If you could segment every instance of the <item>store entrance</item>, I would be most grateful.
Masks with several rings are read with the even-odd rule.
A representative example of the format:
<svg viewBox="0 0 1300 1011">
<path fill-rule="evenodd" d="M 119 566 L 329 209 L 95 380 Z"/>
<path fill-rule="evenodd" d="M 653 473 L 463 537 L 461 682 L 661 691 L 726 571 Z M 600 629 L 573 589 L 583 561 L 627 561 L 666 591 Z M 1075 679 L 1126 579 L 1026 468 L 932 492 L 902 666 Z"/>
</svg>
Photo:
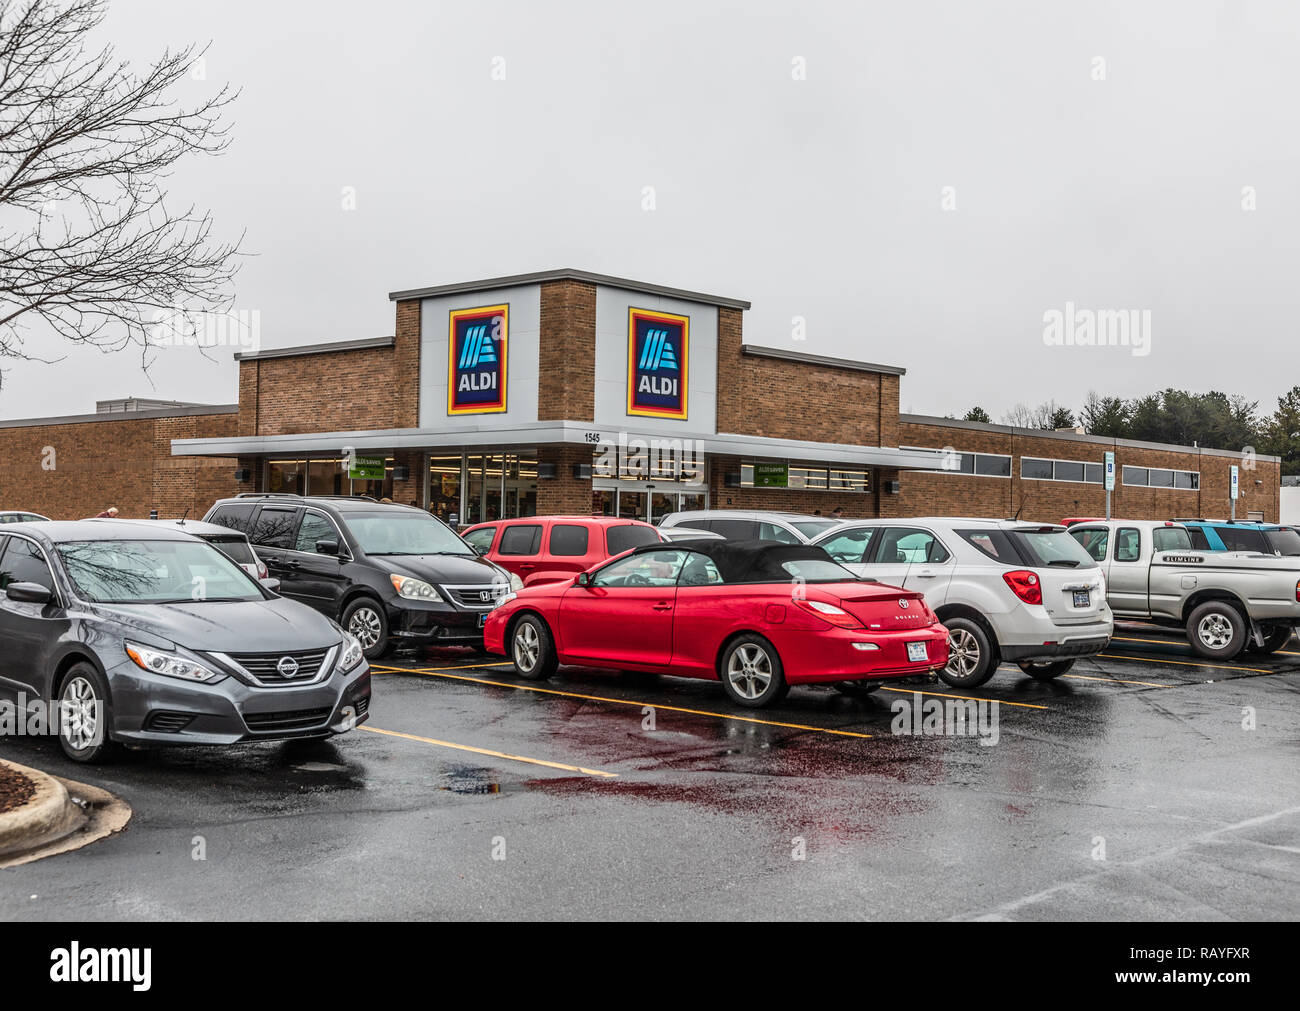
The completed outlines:
<svg viewBox="0 0 1300 1011">
<path fill-rule="evenodd" d="M 595 481 L 593 485 L 593 513 L 597 515 L 617 516 L 624 519 L 640 520 L 656 524 L 671 512 L 707 508 L 707 491 L 702 488 L 683 490 L 682 486 L 666 488 L 661 485 L 637 482 Z"/>
</svg>

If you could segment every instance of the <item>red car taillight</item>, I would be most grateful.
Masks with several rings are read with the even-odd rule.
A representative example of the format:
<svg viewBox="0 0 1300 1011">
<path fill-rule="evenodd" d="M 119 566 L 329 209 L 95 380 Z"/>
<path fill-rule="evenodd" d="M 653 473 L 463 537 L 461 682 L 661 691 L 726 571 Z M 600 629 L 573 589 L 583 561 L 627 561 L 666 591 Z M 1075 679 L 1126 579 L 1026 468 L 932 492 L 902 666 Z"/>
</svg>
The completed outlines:
<svg viewBox="0 0 1300 1011">
<path fill-rule="evenodd" d="M 854 628 L 861 627 L 860 622 L 851 614 L 839 607 L 819 600 L 795 599 L 793 602 L 796 606 L 830 624 L 844 628 Z"/>
<path fill-rule="evenodd" d="M 259 559 L 257 562 L 257 566 L 258 578 L 263 579 L 269 578 L 269 570 L 264 562 Z"/>
<path fill-rule="evenodd" d="M 1037 574 L 1027 570 L 1015 570 L 1003 574 L 1003 579 L 1019 599 L 1028 604 L 1042 604 L 1042 592 Z"/>
<path fill-rule="evenodd" d="M 1297 581 L 1296 588 L 1296 598 L 1297 602 L 1300 602 L 1300 581 Z"/>
</svg>

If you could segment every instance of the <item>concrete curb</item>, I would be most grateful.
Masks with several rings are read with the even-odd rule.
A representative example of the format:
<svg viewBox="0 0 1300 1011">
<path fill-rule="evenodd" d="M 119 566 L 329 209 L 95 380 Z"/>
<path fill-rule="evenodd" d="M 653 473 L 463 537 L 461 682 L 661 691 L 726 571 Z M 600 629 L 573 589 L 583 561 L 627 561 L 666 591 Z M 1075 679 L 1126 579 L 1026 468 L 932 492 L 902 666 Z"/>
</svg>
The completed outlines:
<svg viewBox="0 0 1300 1011">
<path fill-rule="evenodd" d="M 29 851 L 46 846 L 76 831 L 85 824 L 87 817 L 82 808 L 73 802 L 67 789 L 61 781 L 43 772 L 0 759 L 0 764 L 25 776 L 34 783 L 36 791 L 31 800 L 21 807 L 0 815 L 0 861 L 7 860 Z"/>
</svg>

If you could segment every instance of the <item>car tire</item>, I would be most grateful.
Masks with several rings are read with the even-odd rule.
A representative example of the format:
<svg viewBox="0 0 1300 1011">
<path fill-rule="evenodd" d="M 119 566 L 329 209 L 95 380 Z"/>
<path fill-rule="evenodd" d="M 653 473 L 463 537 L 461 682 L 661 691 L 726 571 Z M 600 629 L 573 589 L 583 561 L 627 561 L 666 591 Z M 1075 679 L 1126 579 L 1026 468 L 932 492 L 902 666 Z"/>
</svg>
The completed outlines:
<svg viewBox="0 0 1300 1011">
<path fill-rule="evenodd" d="M 391 651 L 391 641 L 389 635 L 389 629 L 383 605 L 372 597 L 360 597 L 355 599 L 345 608 L 340 621 L 342 627 L 357 638 L 363 647 L 363 654 L 367 660 L 379 659 Z"/>
<path fill-rule="evenodd" d="M 1188 619 L 1187 634 L 1190 645 L 1197 654 L 1208 659 L 1230 660 L 1242 652 L 1248 641 L 1247 623 L 1238 609 L 1230 603 L 1220 600 L 1211 600 L 1195 608 Z"/>
<path fill-rule="evenodd" d="M 949 633 L 950 658 L 947 665 L 939 671 L 939 677 L 949 685 L 962 688 L 973 688 L 984 684 L 993 676 L 997 663 L 992 641 L 986 631 L 978 622 L 966 617 L 953 617 L 943 622 Z"/>
<path fill-rule="evenodd" d="M 1075 658 L 1053 661 L 1043 661 L 1025 660 L 1017 661 L 1018 666 L 1028 676 L 1041 681 L 1050 681 L 1068 672 L 1074 666 Z"/>
<path fill-rule="evenodd" d="M 112 760 L 121 749 L 110 737 L 109 729 L 112 725 L 111 701 L 105 679 L 91 663 L 79 662 L 67 671 L 59 687 L 58 738 L 65 755 L 74 761 L 87 764 L 101 764 Z M 66 716 L 64 710 L 65 705 L 68 709 Z"/>
<path fill-rule="evenodd" d="M 842 681 L 834 684 L 835 690 L 844 695 L 856 698 L 863 698 L 877 692 L 881 686 L 880 682 L 870 681 Z"/>
<path fill-rule="evenodd" d="M 553 675 L 558 666 L 558 658 L 550 631 L 544 620 L 534 614 L 525 614 L 515 621 L 509 631 L 507 647 L 517 676 L 529 680 L 545 680 Z"/>
<path fill-rule="evenodd" d="M 1257 655 L 1272 654 L 1291 641 L 1294 634 L 1294 628 L 1288 624 L 1265 625 L 1261 630 L 1264 634 L 1264 646 L 1257 646 L 1251 641 L 1246 648 L 1247 652 Z"/>
<path fill-rule="evenodd" d="M 785 680 L 782 662 L 775 648 L 766 638 L 748 632 L 733 639 L 724 651 L 719 664 L 719 678 L 728 697 L 733 703 L 748 708 L 764 708 L 778 703 L 788 695 L 789 687 Z"/>
</svg>

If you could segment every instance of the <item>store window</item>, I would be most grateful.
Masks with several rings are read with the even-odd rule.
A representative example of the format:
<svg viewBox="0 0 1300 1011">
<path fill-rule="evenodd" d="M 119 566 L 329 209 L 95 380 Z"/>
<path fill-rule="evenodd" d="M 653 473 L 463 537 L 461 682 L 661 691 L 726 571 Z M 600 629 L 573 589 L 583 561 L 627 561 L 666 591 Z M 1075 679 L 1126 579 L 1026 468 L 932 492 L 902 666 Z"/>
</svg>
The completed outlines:
<svg viewBox="0 0 1300 1011">
<path fill-rule="evenodd" d="M 867 493 L 870 489 L 869 470 L 864 467 L 837 466 L 833 467 L 790 464 L 786 468 L 784 485 L 762 485 L 758 487 L 775 487 L 804 490 L 831 490 L 847 493 Z M 751 460 L 741 463 L 741 487 L 755 487 L 755 464 Z"/>
<path fill-rule="evenodd" d="M 391 457 L 385 458 L 385 475 L 383 479 L 354 480 L 349 478 L 345 460 L 339 457 L 303 459 L 272 459 L 267 462 L 266 490 L 275 493 L 289 493 L 301 495 L 333 495 L 356 496 L 367 495 L 376 499 L 391 498 L 393 461 Z"/>
</svg>

